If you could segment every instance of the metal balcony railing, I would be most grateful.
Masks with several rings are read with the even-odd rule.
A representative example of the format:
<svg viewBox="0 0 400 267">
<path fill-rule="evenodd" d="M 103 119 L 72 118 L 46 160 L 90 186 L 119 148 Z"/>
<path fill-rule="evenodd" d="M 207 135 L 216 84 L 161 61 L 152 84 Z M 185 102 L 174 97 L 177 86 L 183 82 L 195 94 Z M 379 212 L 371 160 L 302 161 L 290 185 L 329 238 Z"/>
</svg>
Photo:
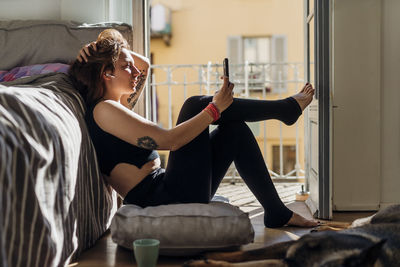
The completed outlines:
<svg viewBox="0 0 400 267">
<path fill-rule="evenodd" d="M 198 94 L 203 95 L 211 95 L 222 86 L 222 81 L 220 78 L 223 74 L 222 64 L 215 64 L 210 62 L 206 64 L 164 65 L 152 65 L 150 85 L 147 92 L 149 97 L 146 100 L 147 117 L 158 124 L 157 111 L 157 99 L 156 94 L 157 90 L 167 90 L 168 94 L 168 99 L 162 101 L 168 101 L 168 126 L 170 129 L 173 125 L 173 101 L 172 94 L 183 94 L 183 101 L 192 95 Z M 266 99 L 267 95 L 273 95 L 278 98 L 297 92 L 304 82 L 303 67 L 304 63 L 252 63 L 246 62 L 242 64 L 230 65 L 230 75 L 231 81 L 236 84 L 234 89 L 235 97 L 250 98 Z M 270 174 L 274 181 L 304 181 L 304 172 L 299 161 L 299 125 L 296 123 L 295 137 L 296 141 L 296 162 L 293 170 L 284 173 L 282 122 L 279 125 L 279 154 L 280 168 L 279 172 L 274 172 L 269 168 Z M 227 173 L 225 178 L 234 181 L 241 179 L 233 163 Z M 263 125 L 263 148 L 259 147 L 263 151 L 265 163 L 267 152 L 267 131 L 266 122 L 261 122 Z M 176 104 L 180 107 L 183 102 Z"/>
</svg>

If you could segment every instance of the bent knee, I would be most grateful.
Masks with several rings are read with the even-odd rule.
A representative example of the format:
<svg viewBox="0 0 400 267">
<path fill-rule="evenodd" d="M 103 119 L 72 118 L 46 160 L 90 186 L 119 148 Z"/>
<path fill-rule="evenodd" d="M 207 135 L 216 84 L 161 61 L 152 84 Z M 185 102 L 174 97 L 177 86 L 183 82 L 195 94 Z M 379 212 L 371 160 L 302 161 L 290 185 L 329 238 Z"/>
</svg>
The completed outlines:
<svg viewBox="0 0 400 267">
<path fill-rule="evenodd" d="M 187 120 L 193 117 L 202 111 L 208 104 L 212 99 L 212 97 L 208 96 L 192 96 L 185 100 L 185 101 L 181 109 L 180 114 L 178 121 L 179 123 L 183 121 Z"/>
<path fill-rule="evenodd" d="M 213 98 L 209 96 L 197 95 L 196 96 L 192 96 L 186 99 L 183 105 L 183 107 L 184 107 L 188 106 L 192 108 L 195 107 L 199 107 L 204 108 L 212 99 Z"/>
</svg>

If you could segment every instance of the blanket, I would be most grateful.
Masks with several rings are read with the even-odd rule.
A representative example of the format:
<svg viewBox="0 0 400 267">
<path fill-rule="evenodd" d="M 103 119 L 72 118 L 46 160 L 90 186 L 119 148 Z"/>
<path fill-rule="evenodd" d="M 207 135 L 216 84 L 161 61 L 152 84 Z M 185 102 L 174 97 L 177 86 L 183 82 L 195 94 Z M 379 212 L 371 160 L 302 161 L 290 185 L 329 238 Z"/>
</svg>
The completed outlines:
<svg viewBox="0 0 400 267">
<path fill-rule="evenodd" d="M 20 79 L 0 85 L 0 265 L 5 267 L 10 266 L 66 266 L 70 260 L 74 260 L 82 251 L 92 246 L 107 229 L 116 210 L 116 194 L 104 181 L 97 164 L 96 154 L 87 130 L 84 115 L 86 110 L 83 99 L 74 88 L 67 75 L 63 73 L 49 73 Z"/>
</svg>

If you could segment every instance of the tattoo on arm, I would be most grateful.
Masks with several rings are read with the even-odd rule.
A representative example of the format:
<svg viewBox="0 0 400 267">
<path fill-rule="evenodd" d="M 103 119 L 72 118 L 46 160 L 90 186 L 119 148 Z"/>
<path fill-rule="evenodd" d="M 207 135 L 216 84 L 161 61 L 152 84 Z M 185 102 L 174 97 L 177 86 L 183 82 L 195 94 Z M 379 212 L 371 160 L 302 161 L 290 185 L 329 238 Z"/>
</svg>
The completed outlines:
<svg viewBox="0 0 400 267">
<path fill-rule="evenodd" d="M 136 104 L 138 100 L 139 99 L 137 99 L 133 100 L 133 101 L 129 103 L 131 109 L 133 109 Z"/>
<path fill-rule="evenodd" d="M 129 105 L 131 109 L 135 106 L 137 102 L 142 90 L 143 90 L 145 79 L 146 81 L 146 75 L 145 70 L 141 70 L 141 73 L 138 78 L 138 82 L 136 86 L 136 92 L 132 93 L 127 100 Z"/>
<path fill-rule="evenodd" d="M 137 88 L 140 90 L 143 88 L 144 83 L 146 79 L 146 75 L 143 69 L 141 72 L 141 73 L 138 78 L 138 83 L 136 87 Z"/>
<path fill-rule="evenodd" d="M 139 147 L 151 150 L 157 149 L 158 146 L 154 139 L 148 136 L 144 136 L 137 139 L 137 143 Z"/>
<path fill-rule="evenodd" d="M 136 98 L 137 92 L 132 93 L 128 98 L 127 101 L 130 106 L 130 108 L 133 108 L 135 105 L 137 101 L 137 99 L 132 101 L 133 98 L 134 100 L 135 96 Z"/>
</svg>

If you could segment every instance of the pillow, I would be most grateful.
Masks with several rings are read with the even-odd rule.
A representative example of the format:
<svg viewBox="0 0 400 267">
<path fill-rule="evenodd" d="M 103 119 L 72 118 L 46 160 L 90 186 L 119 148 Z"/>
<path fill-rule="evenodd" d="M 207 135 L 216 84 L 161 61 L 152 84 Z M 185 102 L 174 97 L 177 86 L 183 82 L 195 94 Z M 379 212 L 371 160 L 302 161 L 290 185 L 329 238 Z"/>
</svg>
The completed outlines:
<svg viewBox="0 0 400 267">
<path fill-rule="evenodd" d="M 173 204 L 142 208 L 135 205 L 124 205 L 118 210 L 112 220 L 111 227 L 112 240 L 119 245 L 128 249 L 132 249 L 133 240 L 145 238 L 153 238 L 160 240 L 160 255 L 175 256 L 183 256 L 194 255 L 207 250 L 219 250 L 231 248 L 236 248 L 241 245 L 253 242 L 254 238 L 254 231 L 247 213 L 243 212 L 239 208 L 227 203 L 217 202 L 212 202 L 209 204 L 200 204 L 196 203 L 184 204 Z"/>
<path fill-rule="evenodd" d="M 43 74 L 53 72 L 62 72 L 67 74 L 68 73 L 69 65 L 65 64 L 58 63 L 54 63 L 52 64 L 42 64 L 27 66 L 20 67 L 16 67 L 12 69 L 9 71 L 0 71 L 0 82 L 5 82 L 12 81 L 19 78 L 23 77 L 36 75 L 39 74 Z"/>
<path fill-rule="evenodd" d="M 70 21 L 48 20 L 11 20 L 9 21 L 0 21 L 0 70 L 9 70 L 18 66 L 25 66 L 37 64 L 58 63 L 63 63 L 68 64 L 76 58 L 76 56 L 83 45 L 96 40 L 99 33 L 105 29 L 112 28 L 117 29 L 126 38 L 131 46 L 133 42 L 132 26 L 127 24 L 115 22 L 108 22 L 92 24 L 80 23 Z"/>
</svg>

